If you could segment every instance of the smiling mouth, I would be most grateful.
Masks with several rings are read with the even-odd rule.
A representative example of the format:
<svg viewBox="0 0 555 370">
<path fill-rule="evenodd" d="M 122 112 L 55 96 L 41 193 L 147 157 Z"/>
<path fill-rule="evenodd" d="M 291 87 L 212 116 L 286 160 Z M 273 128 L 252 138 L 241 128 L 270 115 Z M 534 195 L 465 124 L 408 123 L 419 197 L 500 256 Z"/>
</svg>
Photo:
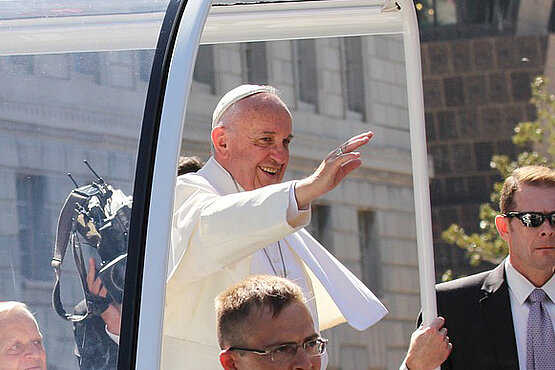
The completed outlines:
<svg viewBox="0 0 555 370">
<path fill-rule="evenodd" d="M 278 173 L 279 171 L 279 169 L 275 168 L 260 166 L 259 168 L 264 172 L 270 174 L 270 175 L 274 175 Z"/>
</svg>

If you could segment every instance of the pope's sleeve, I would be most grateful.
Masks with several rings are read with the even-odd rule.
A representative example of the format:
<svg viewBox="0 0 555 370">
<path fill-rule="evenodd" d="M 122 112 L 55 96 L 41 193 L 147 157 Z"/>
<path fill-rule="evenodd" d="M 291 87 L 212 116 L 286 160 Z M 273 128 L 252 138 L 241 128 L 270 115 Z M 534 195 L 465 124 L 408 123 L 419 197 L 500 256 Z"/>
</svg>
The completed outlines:
<svg viewBox="0 0 555 370">
<path fill-rule="evenodd" d="M 208 183 L 203 183 L 198 177 L 190 176 L 199 181 L 178 181 L 176 192 L 176 204 L 172 227 L 172 243 L 169 265 L 170 272 L 169 279 L 177 278 L 181 281 L 195 281 L 249 256 L 256 251 L 294 232 L 308 223 L 310 219 L 310 210 L 297 210 L 294 194 L 294 182 L 287 182 L 268 186 L 255 190 L 221 196 L 216 194 Z"/>
</svg>

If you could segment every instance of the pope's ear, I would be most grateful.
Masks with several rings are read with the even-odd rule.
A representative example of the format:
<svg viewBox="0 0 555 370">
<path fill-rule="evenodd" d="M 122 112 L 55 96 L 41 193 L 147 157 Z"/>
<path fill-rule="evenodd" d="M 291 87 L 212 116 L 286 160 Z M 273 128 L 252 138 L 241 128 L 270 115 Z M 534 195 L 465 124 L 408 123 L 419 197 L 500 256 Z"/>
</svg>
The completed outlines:
<svg viewBox="0 0 555 370">
<path fill-rule="evenodd" d="M 510 232 L 509 231 L 509 227 L 508 222 L 509 224 L 509 219 L 506 217 L 501 215 L 497 215 L 495 219 L 495 224 L 498 231 L 500 235 L 505 241 L 509 242 L 510 237 L 509 236 Z"/>
<path fill-rule="evenodd" d="M 218 126 L 212 130 L 211 135 L 212 142 L 216 153 L 218 157 L 223 159 L 227 158 L 228 154 L 228 147 L 226 133 L 224 127 Z"/>
<path fill-rule="evenodd" d="M 232 352 L 226 351 L 225 350 L 220 353 L 219 358 L 220 362 L 222 366 L 225 370 L 237 370 L 237 366 L 233 357 Z"/>
</svg>

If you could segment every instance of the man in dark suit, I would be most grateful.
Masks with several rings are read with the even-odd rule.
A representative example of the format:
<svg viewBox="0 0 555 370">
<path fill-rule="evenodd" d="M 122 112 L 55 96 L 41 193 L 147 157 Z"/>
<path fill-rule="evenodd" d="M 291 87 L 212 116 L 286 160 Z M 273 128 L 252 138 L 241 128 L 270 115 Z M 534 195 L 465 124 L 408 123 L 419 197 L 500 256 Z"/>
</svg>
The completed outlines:
<svg viewBox="0 0 555 370">
<path fill-rule="evenodd" d="M 555 171 L 547 167 L 537 166 L 528 166 L 517 169 L 505 180 L 500 201 L 501 214 L 496 217 L 496 226 L 500 235 L 509 245 L 509 257 L 492 270 L 438 285 L 437 290 L 439 316 L 444 317 L 452 347 L 451 354 L 441 366 L 445 369 L 555 369 L 555 361 L 553 357 L 543 365 L 527 353 L 527 341 L 533 339 L 526 334 L 531 304 L 528 298 L 535 289 L 542 289 L 547 298 L 543 303 L 545 319 L 551 321 L 550 327 L 555 323 L 555 180 Z M 555 351 L 555 343 L 551 340 L 541 345 Z M 406 361 L 409 370 L 415 370 L 410 364 L 408 355 Z M 426 358 L 422 354 L 418 360 L 426 364 Z M 412 340 L 411 348 L 419 341 Z M 419 369 L 434 368 L 424 366 Z"/>
</svg>

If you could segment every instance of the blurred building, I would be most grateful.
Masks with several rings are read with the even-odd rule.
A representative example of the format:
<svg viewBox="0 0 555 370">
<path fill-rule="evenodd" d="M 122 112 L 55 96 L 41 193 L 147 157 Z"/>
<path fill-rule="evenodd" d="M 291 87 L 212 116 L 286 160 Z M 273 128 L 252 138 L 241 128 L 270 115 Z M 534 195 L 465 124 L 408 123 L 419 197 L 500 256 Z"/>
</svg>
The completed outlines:
<svg viewBox="0 0 555 370">
<path fill-rule="evenodd" d="M 514 160 L 519 150 L 512 144 L 511 137 L 516 123 L 535 119 L 535 108 L 528 102 L 531 95 L 530 85 L 535 76 L 543 74 L 554 76 L 555 8 L 551 0 L 520 1 L 516 0 L 487 1 L 483 0 L 432 0 L 415 2 L 421 30 L 423 74 L 428 150 L 434 161 L 434 174 L 430 184 L 432 202 L 437 280 L 448 269 L 452 269 L 455 277 L 490 267 L 485 262 L 474 268 L 470 266 L 463 250 L 442 241 L 440 233 L 453 223 L 461 225 L 468 233 L 479 232 L 479 205 L 488 201 L 495 182 L 502 180 L 497 171 L 490 167 L 492 154 L 505 154 Z"/>
</svg>

